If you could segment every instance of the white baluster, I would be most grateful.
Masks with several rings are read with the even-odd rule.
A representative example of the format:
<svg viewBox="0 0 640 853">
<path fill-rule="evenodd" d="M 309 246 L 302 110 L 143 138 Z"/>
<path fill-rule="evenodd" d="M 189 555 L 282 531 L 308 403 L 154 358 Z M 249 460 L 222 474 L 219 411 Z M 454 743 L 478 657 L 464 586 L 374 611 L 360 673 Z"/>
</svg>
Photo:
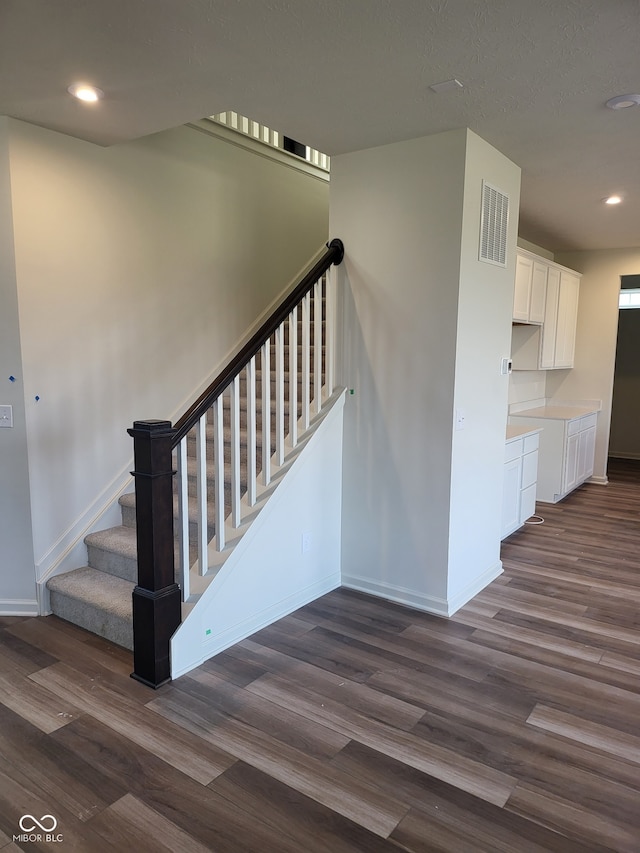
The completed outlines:
<svg viewBox="0 0 640 853">
<path fill-rule="evenodd" d="M 204 576 L 208 569 L 208 536 L 207 513 L 207 481 L 206 458 L 206 427 L 207 419 L 206 411 L 197 424 L 196 439 L 197 487 L 197 533 L 199 573 Z"/>
<path fill-rule="evenodd" d="M 231 506 L 232 524 L 235 529 L 241 525 L 241 495 L 240 472 L 240 400 L 239 375 L 236 375 L 230 386 L 231 418 Z"/>
<path fill-rule="evenodd" d="M 310 420 L 310 293 L 307 293 L 301 302 L 302 312 L 301 332 L 302 338 L 302 425 L 304 431 L 309 428 Z"/>
<path fill-rule="evenodd" d="M 314 332 L 313 336 L 314 354 L 314 407 L 316 413 L 320 413 L 322 404 L 321 397 L 322 377 L 322 281 L 320 278 L 313 286 L 314 312 Z"/>
<path fill-rule="evenodd" d="M 279 466 L 283 465 L 285 457 L 284 409 L 284 322 L 276 329 L 275 336 L 276 376 L 276 398 L 275 402 L 276 412 L 276 461 Z"/>
<path fill-rule="evenodd" d="M 269 485 L 271 478 L 271 437 L 270 432 L 271 404 L 270 381 L 270 339 L 268 339 L 262 347 L 261 356 L 262 386 L 262 481 L 265 486 Z"/>
<path fill-rule="evenodd" d="M 335 342 L 336 338 L 335 329 L 335 319 L 336 315 L 335 306 L 336 289 L 335 282 L 335 266 L 331 266 L 326 274 L 325 309 L 326 320 L 325 329 L 326 344 L 325 361 L 325 372 L 326 390 L 327 396 L 331 395 L 334 389 L 335 373 Z"/>
<path fill-rule="evenodd" d="M 256 441 L 256 385 L 255 378 L 256 374 L 255 357 L 253 357 L 248 364 L 246 369 L 247 381 L 247 467 L 248 471 L 247 498 L 249 506 L 254 506 L 257 499 Z"/>
<path fill-rule="evenodd" d="M 189 531 L 188 508 L 188 485 L 187 462 L 187 440 L 185 436 L 178 445 L 177 450 L 178 501 L 179 568 L 180 581 L 183 602 L 187 600 L 190 594 L 189 577 Z"/>
<path fill-rule="evenodd" d="M 297 321 L 298 313 L 296 305 L 289 316 L 289 431 L 291 446 L 296 447 L 298 441 L 297 428 L 297 398 L 298 376 L 297 342 L 298 338 L 297 333 Z"/>
<path fill-rule="evenodd" d="M 214 466 L 215 488 L 215 513 L 216 547 L 217 551 L 222 551 L 225 546 L 225 487 L 224 444 L 223 398 L 221 394 L 214 403 Z"/>
</svg>

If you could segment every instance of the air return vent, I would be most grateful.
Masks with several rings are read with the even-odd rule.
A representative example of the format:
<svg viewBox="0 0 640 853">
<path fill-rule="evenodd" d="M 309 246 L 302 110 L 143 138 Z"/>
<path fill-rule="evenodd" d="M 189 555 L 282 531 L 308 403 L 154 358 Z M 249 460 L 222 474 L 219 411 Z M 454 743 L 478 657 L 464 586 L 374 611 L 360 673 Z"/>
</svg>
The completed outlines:
<svg viewBox="0 0 640 853">
<path fill-rule="evenodd" d="M 506 252 L 509 205 L 509 197 L 488 183 L 483 180 L 482 191 L 482 206 L 480 234 L 479 260 L 504 267 L 506 266 Z"/>
</svg>

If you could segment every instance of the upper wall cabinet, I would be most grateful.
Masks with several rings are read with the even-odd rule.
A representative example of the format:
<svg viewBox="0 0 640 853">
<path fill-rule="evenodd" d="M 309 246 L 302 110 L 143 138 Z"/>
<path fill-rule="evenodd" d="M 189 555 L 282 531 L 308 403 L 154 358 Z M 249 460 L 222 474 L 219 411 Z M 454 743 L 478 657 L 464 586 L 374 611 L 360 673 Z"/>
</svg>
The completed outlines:
<svg viewBox="0 0 640 853">
<path fill-rule="evenodd" d="M 580 275 L 557 264 L 522 250 L 518 249 L 513 317 L 515 323 L 525 325 L 514 325 L 512 331 L 512 362 L 514 370 L 535 370 L 573 368 L 575 344 Z M 528 288 L 528 296 L 523 295 Z"/>
<path fill-rule="evenodd" d="M 547 279 L 547 264 L 535 259 L 531 256 L 518 252 L 516 263 L 513 316 L 513 321 L 541 325 L 544 321 Z"/>
</svg>

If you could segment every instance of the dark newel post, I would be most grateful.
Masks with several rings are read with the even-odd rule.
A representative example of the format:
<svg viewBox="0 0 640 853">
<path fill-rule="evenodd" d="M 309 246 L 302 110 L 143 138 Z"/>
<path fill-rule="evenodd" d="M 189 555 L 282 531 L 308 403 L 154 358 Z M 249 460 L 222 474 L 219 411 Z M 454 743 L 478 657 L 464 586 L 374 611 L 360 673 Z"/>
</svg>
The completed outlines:
<svg viewBox="0 0 640 853">
<path fill-rule="evenodd" d="M 138 583 L 133 592 L 134 670 L 132 677 L 155 689 L 170 679 L 169 640 L 181 622 L 181 598 L 179 586 L 175 582 L 174 559 L 173 510 L 172 429 L 170 421 L 148 420 L 134 422 L 133 429 L 127 430 L 134 440 L 134 474 L 135 479 L 138 569 Z"/>
</svg>

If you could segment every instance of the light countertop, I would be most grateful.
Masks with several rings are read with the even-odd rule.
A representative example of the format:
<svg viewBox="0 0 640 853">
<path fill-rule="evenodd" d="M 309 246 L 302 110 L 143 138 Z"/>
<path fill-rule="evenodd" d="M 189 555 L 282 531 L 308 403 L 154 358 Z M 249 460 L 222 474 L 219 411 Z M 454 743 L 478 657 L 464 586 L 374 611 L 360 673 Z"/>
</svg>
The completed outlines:
<svg viewBox="0 0 640 853">
<path fill-rule="evenodd" d="M 559 420 L 563 420 L 567 421 L 597 412 L 598 408 L 591 406 L 575 405 L 546 405 L 530 409 L 511 413 L 510 417 L 513 418 L 523 417 L 528 418 L 537 418 Z"/>
<path fill-rule="evenodd" d="M 534 427 L 511 424 L 506 426 L 506 441 L 510 441 L 527 435 L 535 434 L 541 432 L 542 428 L 538 428 Z"/>
</svg>

